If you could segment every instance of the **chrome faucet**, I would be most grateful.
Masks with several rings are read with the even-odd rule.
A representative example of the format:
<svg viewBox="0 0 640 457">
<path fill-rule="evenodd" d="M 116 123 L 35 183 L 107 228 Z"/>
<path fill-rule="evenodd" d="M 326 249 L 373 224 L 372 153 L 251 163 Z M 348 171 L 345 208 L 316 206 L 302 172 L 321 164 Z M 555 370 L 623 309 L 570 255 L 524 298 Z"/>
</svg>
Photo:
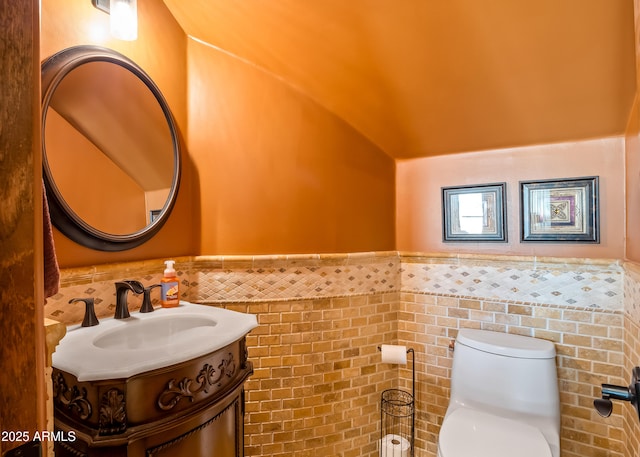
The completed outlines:
<svg viewBox="0 0 640 457">
<path fill-rule="evenodd" d="M 140 294 L 144 293 L 144 286 L 139 281 L 131 280 L 123 280 L 115 283 L 116 291 L 116 306 L 114 318 L 117 319 L 124 319 L 130 317 L 128 307 L 127 297 L 129 290 L 136 294 Z"/>
</svg>

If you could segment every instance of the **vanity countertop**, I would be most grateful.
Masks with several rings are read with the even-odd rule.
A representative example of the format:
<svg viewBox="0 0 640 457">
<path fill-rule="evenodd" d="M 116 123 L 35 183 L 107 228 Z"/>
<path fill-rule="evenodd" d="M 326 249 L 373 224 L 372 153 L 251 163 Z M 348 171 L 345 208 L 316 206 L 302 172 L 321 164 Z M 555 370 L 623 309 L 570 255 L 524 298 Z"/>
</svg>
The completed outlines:
<svg viewBox="0 0 640 457">
<path fill-rule="evenodd" d="M 218 350 L 242 338 L 258 325 L 256 316 L 211 306 L 194 304 L 183 301 L 176 308 L 159 308 L 150 313 L 132 313 L 128 319 L 102 319 L 99 325 L 91 327 L 69 326 L 53 356 L 53 367 L 74 375 L 79 382 L 126 378 L 145 372 L 181 363 Z"/>
</svg>

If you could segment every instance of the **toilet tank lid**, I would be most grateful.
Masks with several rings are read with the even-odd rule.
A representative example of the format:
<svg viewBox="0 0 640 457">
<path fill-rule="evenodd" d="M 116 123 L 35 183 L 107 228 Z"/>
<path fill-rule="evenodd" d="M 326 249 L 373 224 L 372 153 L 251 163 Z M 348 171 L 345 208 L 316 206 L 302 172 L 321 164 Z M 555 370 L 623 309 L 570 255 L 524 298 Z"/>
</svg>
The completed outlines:
<svg viewBox="0 0 640 457">
<path fill-rule="evenodd" d="M 531 337 L 505 333 L 474 329 L 460 329 L 457 338 L 457 343 L 483 351 L 499 355 L 521 358 L 538 359 L 543 359 L 554 358 L 556 354 L 554 344 L 549 341 Z"/>
</svg>

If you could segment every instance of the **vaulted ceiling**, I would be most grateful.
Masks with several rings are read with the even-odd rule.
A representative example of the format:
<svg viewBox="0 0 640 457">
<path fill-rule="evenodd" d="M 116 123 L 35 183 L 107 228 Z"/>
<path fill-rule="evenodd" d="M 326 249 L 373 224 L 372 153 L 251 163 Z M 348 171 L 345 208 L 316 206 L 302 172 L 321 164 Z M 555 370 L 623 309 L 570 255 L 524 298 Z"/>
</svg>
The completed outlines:
<svg viewBox="0 0 640 457">
<path fill-rule="evenodd" d="M 303 92 L 371 140 L 392 157 L 405 158 L 575 140 L 623 134 L 629 115 L 636 89 L 633 0 L 214 0 L 163 0 L 188 35 L 248 63 Z"/>
</svg>

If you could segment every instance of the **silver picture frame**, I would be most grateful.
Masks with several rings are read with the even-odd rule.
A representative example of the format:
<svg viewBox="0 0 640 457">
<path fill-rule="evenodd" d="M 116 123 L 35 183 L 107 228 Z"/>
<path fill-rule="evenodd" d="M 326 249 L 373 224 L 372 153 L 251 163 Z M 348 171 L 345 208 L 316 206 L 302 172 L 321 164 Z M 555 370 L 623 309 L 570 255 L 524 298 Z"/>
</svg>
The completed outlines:
<svg viewBox="0 0 640 457">
<path fill-rule="evenodd" d="M 505 197 L 506 193 L 506 183 L 485 184 L 448 187 L 442 187 L 443 242 L 507 242 Z"/>
<path fill-rule="evenodd" d="M 599 243 L 599 176 L 535 181 L 520 181 L 520 198 L 521 242 L 558 242 Z"/>
</svg>

